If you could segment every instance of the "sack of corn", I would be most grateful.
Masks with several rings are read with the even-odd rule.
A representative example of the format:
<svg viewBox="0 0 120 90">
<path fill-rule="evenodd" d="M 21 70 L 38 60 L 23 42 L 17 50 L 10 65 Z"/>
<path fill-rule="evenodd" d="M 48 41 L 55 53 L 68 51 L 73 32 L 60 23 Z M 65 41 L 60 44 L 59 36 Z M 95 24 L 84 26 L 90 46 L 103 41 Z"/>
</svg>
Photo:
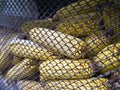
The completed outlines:
<svg viewBox="0 0 120 90">
<path fill-rule="evenodd" d="M 120 12 L 119 14 L 120 5 L 119 0 L 79 0 L 57 10 L 53 16 L 54 17 L 48 17 L 44 19 L 34 20 L 29 20 L 21 25 L 22 33 L 4 32 L 0 31 L 0 74 L 3 74 L 3 77 L 0 76 L 0 90 L 5 90 L 3 89 L 10 90 L 110 90 L 108 89 L 115 90 L 119 90 L 120 86 L 119 82 L 120 82 L 119 68 L 120 66 Z M 6 86 L 1 89 L 1 85 Z M 35 1 L 38 2 L 38 0 Z"/>
</svg>

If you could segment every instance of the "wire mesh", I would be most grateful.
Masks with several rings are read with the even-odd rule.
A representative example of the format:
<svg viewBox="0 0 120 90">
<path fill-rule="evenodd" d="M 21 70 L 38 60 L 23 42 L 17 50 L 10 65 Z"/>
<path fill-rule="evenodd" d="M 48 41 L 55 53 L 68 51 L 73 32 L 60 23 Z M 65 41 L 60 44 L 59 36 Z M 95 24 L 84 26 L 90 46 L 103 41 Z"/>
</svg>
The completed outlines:
<svg viewBox="0 0 120 90">
<path fill-rule="evenodd" d="M 0 90 L 120 90 L 120 11 L 120 0 L 0 0 Z"/>
</svg>

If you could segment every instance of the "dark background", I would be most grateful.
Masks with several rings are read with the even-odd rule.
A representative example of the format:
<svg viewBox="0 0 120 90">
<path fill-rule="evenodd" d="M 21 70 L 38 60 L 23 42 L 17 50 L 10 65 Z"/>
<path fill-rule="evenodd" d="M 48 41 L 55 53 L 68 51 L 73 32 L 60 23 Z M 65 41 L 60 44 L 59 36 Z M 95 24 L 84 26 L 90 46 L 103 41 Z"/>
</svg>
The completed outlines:
<svg viewBox="0 0 120 90">
<path fill-rule="evenodd" d="M 43 19 L 51 17 L 55 14 L 56 11 L 62 7 L 67 5 L 76 1 L 79 1 L 77 0 L 0 0 L 0 28 L 5 29 L 10 29 L 20 31 L 20 28 L 23 23 L 27 21 L 39 19 Z"/>
<path fill-rule="evenodd" d="M 39 13 L 39 18 L 52 17 L 53 15 L 56 11 L 56 10 L 60 9 L 60 8 L 65 6 L 76 1 L 79 1 L 77 0 L 35 0 Z"/>
</svg>

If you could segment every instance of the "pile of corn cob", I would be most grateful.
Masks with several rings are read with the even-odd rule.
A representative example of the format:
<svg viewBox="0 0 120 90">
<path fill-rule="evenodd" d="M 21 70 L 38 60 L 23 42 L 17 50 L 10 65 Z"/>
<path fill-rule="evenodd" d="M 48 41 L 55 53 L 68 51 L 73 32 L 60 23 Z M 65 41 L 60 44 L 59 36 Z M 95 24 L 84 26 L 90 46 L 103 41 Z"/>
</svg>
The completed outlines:
<svg viewBox="0 0 120 90">
<path fill-rule="evenodd" d="M 0 60 L 0 70 L 3 71 L 12 63 L 13 64 L 4 75 L 4 78 L 15 81 L 17 80 L 17 86 L 22 90 L 62 90 L 60 89 L 67 90 L 74 90 L 78 89 L 83 90 L 107 90 L 117 83 L 112 79 L 101 77 L 98 78 L 99 75 L 104 74 L 110 71 L 116 70 L 120 65 L 120 36 L 120 29 L 118 23 L 120 23 L 120 18 L 119 11 L 113 9 L 113 7 L 117 7 L 120 9 L 117 0 L 113 3 L 112 7 L 106 6 L 102 12 L 96 11 L 96 6 L 98 3 L 104 6 L 107 0 L 89 0 L 83 1 L 79 1 L 71 4 L 57 11 L 53 18 L 44 20 L 39 20 L 27 22 L 22 25 L 22 29 L 23 33 L 28 33 L 30 38 L 26 39 L 14 36 L 10 38 L 6 43 L 3 50 L 0 46 L 1 53 Z M 33 74 L 37 74 L 39 70 L 39 80 L 34 81 L 34 78 L 36 78 Z M 35 77 L 31 80 L 28 78 L 32 76 Z M 13 60 L 8 60 L 11 59 L 9 56 L 11 55 Z M 89 7 L 91 4 L 93 8 Z M 113 19 L 115 20 L 111 20 L 111 16 Z M 118 72 L 119 77 L 120 74 Z M 118 77 L 118 81 L 120 78 Z M 11 85 L 11 83 L 8 84 Z M 118 89 L 119 90 L 119 86 Z"/>
</svg>

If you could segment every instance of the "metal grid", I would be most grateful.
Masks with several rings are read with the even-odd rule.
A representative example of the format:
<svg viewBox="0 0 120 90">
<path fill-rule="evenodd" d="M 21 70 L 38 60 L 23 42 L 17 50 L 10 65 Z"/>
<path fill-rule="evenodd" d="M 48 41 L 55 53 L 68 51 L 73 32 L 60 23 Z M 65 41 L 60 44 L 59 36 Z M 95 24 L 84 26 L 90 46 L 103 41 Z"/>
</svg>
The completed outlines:
<svg viewBox="0 0 120 90">
<path fill-rule="evenodd" d="M 0 90 L 119 90 L 120 88 L 120 11 L 120 0 L 63 0 L 65 1 L 59 0 L 0 0 Z"/>
</svg>

